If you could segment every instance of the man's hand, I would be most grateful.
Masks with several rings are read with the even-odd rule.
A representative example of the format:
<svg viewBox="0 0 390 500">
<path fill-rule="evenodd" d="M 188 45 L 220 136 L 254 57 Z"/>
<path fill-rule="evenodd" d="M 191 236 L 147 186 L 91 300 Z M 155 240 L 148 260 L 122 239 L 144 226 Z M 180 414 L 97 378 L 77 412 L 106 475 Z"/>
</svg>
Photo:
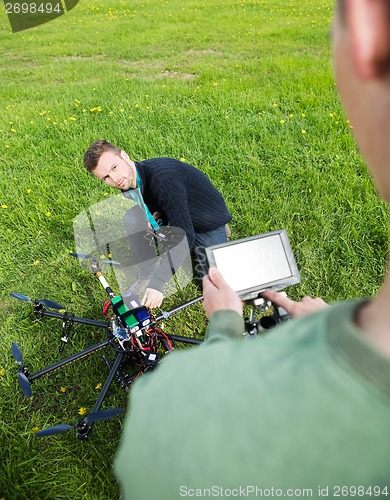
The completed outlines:
<svg viewBox="0 0 390 500">
<path fill-rule="evenodd" d="M 203 309 L 205 310 L 206 316 L 209 319 L 214 312 L 221 310 L 232 310 L 237 312 L 242 316 L 243 305 L 241 299 L 225 281 L 220 272 L 215 268 L 210 268 L 207 276 L 203 277 Z"/>
<path fill-rule="evenodd" d="M 147 288 L 141 302 L 141 304 L 151 309 L 160 306 L 163 300 L 163 294 L 159 291 L 152 288 Z"/>
<path fill-rule="evenodd" d="M 320 298 L 313 298 L 306 296 L 302 298 L 300 302 L 295 302 L 283 294 L 272 290 L 268 290 L 261 293 L 261 296 L 266 299 L 285 309 L 289 315 L 293 318 L 307 315 L 324 308 L 327 307 L 327 303 Z"/>
</svg>

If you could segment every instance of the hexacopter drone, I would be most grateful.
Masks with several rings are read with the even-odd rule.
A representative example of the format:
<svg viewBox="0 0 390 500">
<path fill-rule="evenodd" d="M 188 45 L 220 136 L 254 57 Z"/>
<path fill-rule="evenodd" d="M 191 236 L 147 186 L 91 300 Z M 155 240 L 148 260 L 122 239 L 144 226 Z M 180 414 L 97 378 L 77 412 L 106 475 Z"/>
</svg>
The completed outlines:
<svg viewBox="0 0 390 500">
<path fill-rule="evenodd" d="M 105 332 L 105 339 L 94 345 L 33 373 L 24 365 L 21 351 L 17 343 L 12 343 L 12 353 L 18 365 L 18 375 L 19 387 L 27 398 L 32 397 L 31 383 L 40 378 L 106 347 L 113 348 L 116 357 L 112 363 L 104 358 L 109 369 L 109 373 L 90 414 L 81 419 L 74 425 L 62 424 L 47 428 L 36 433 L 38 437 L 54 435 L 76 427 L 78 437 L 82 439 L 87 438 L 94 422 L 104 420 L 122 413 L 123 409 L 100 409 L 114 379 L 118 380 L 124 389 L 128 390 L 134 381 L 142 374 L 156 367 L 162 355 L 172 351 L 176 342 L 195 345 L 201 343 L 200 339 L 167 334 L 158 325 L 161 321 L 201 300 L 201 296 L 187 302 L 154 318 L 145 306 L 141 306 L 137 297 L 133 295 L 130 300 L 124 301 L 122 296 L 113 293 L 100 268 L 99 262 L 117 265 L 116 261 L 94 259 L 91 255 L 72 253 L 74 257 L 90 260 L 93 271 L 109 296 L 103 307 L 103 312 L 110 321 L 99 321 L 75 316 L 66 312 L 64 307 L 56 302 L 45 299 L 32 300 L 25 295 L 18 293 L 10 293 L 13 298 L 33 303 L 34 312 L 37 317 L 59 318 L 62 322 L 60 353 L 72 335 L 72 327 L 77 323 L 103 328 Z M 112 309 L 112 316 L 108 314 Z M 133 372 L 128 374 L 129 369 Z"/>
</svg>

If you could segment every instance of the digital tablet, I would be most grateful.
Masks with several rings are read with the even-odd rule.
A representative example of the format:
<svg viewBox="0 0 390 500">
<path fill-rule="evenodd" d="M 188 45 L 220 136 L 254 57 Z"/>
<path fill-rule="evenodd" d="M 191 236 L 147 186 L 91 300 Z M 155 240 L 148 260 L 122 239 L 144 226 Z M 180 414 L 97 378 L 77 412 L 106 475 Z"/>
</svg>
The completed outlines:
<svg viewBox="0 0 390 500">
<path fill-rule="evenodd" d="M 260 292 L 267 289 L 280 290 L 300 282 L 300 276 L 290 244 L 286 231 L 282 229 L 211 246 L 205 249 L 209 267 L 217 267 L 226 281 L 239 295 L 242 300 L 250 300 L 258 297 Z"/>
</svg>

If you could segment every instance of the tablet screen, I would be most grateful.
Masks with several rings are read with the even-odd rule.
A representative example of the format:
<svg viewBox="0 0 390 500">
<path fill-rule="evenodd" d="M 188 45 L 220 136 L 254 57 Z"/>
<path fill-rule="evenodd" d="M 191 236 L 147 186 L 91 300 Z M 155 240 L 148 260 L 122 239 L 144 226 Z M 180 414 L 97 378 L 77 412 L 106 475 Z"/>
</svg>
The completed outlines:
<svg viewBox="0 0 390 500">
<path fill-rule="evenodd" d="M 300 279 L 299 274 L 285 230 L 280 230 L 234 241 L 206 248 L 209 265 L 217 267 L 229 285 L 244 298 L 248 293 L 252 296 L 254 292 L 259 292 L 268 288 L 280 290 L 292 284 L 298 283 Z"/>
</svg>

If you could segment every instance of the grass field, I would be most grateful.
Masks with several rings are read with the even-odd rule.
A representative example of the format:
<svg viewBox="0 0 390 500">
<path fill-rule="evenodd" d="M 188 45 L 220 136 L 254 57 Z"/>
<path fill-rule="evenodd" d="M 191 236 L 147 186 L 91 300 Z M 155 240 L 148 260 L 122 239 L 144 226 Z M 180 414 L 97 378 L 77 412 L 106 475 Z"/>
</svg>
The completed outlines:
<svg viewBox="0 0 390 500">
<path fill-rule="evenodd" d="M 101 305 L 106 296 L 97 281 L 68 256 L 74 249 L 72 221 L 84 208 L 114 193 L 82 170 L 82 155 L 92 140 L 102 137 L 118 144 L 135 160 L 158 156 L 181 158 L 203 170 L 223 194 L 232 215 L 232 238 L 238 238 L 280 228 L 287 229 L 303 282 L 289 291 L 290 296 L 318 295 L 329 301 L 375 295 L 385 269 L 388 215 L 386 207 L 380 201 L 355 146 L 349 124 L 340 105 L 332 76 L 329 35 L 332 6 L 331 0 L 133 0 L 81 0 L 73 10 L 55 21 L 13 35 L 2 4 L 0 8 L 1 76 L 0 156 L 2 179 L 0 185 L 0 410 L 1 414 L 0 499 L 112 499 L 121 497 L 110 467 L 121 433 L 122 416 L 96 425 L 88 442 L 76 439 L 73 431 L 50 438 L 35 439 L 34 430 L 60 423 L 76 423 L 80 407 L 90 411 L 108 371 L 99 353 L 33 384 L 34 397 L 27 401 L 17 388 L 17 367 L 11 355 L 11 342 L 17 341 L 32 372 L 58 359 L 60 325 L 55 320 L 35 321 L 30 304 L 11 299 L 10 292 L 19 292 L 34 298 L 48 298 L 64 304 L 76 314 L 102 320 Z M 199 304 L 166 322 L 166 332 L 202 336 L 206 324 Z M 64 355 L 97 341 L 101 337 L 84 326 Z M 113 386 L 105 406 L 126 408 L 127 396 L 119 386 Z M 163 303 L 165 310 L 193 297 L 197 291 L 192 286 Z"/>
</svg>

